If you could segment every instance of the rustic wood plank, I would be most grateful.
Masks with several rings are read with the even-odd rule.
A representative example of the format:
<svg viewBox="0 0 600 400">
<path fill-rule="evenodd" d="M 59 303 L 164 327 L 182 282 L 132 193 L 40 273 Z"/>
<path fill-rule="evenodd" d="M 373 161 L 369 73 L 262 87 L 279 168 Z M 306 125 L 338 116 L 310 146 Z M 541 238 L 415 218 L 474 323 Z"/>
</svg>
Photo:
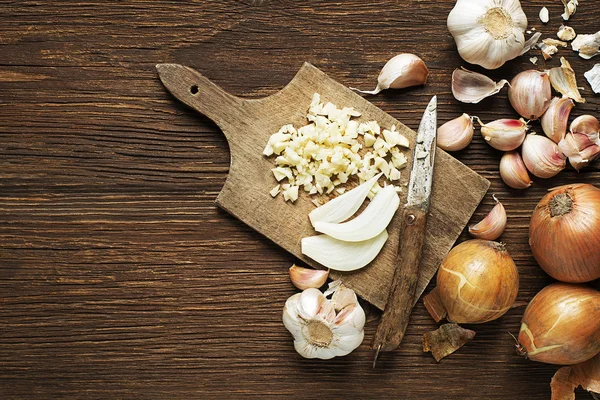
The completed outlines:
<svg viewBox="0 0 600 400">
<path fill-rule="evenodd" d="M 440 123 L 466 112 L 486 120 L 517 116 L 507 103 L 505 91 L 477 105 L 458 105 L 449 91 L 451 69 L 462 65 L 444 21 L 454 2 L 372 0 L 314 1 L 253 0 L 233 1 L 51 1 L 0 1 L 0 331 L 0 392 L 2 399 L 107 398 L 314 398 L 499 399 L 549 399 L 549 382 L 557 367 L 525 361 L 516 355 L 508 332 L 517 333 L 523 308 L 511 310 L 497 322 L 467 328 L 477 331 L 476 339 L 439 363 L 421 351 L 421 335 L 437 327 L 419 301 L 399 352 L 381 355 L 378 370 L 372 370 L 370 345 L 377 321 L 368 322 L 364 344 L 351 356 L 326 362 L 303 360 L 293 350 L 291 338 L 281 323 L 282 303 L 296 291 L 283 271 L 295 260 L 286 252 L 216 207 L 214 201 L 225 181 L 230 162 L 227 142 L 218 128 L 206 118 L 173 101 L 156 77 L 155 63 L 172 62 L 193 66 L 229 92 L 251 98 L 274 93 L 288 83 L 305 60 L 340 82 L 371 89 L 380 68 L 391 55 L 401 51 L 418 53 L 432 71 L 427 87 L 385 92 L 368 100 L 415 130 L 429 97 L 437 93 Z M 536 264 L 527 245 L 527 228 L 532 210 L 547 188 L 569 182 L 600 183 L 598 163 L 578 174 L 570 168 L 548 181 L 536 179 L 533 187 L 522 193 L 505 187 L 497 173 L 501 153 L 487 146 L 478 133 L 469 148 L 453 155 L 492 182 L 491 188 L 508 210 L 508 227 L 502 238 L 520 271 L 519 301 L 527 301 L 551 280 Z M 550 35 L 560 26 L 561 2 L 523 1 L 531 26 Z M 560 51 L 573 65 L 588 103 L 577 105 L 572 114 L 598 113 L 600 102 L 582 77 L 598 60 L 583 61 L 569 50 Z M 583 1 L 569 24 L 579 32 L 592 33 L 596 25 L 598 0 Z M 525 56 L 489 74 L 496 80 L 532 66 Z M 488 195 L 471 220 L 478 221 L 494 206 Z M 549 7 L 551 22 L 544 26 L 536 17 L 541 6 Z M 557 57 L 543 65 L 558 66 Z M 577 399 L 591 398 L 579 390 Z"/>
</svg>

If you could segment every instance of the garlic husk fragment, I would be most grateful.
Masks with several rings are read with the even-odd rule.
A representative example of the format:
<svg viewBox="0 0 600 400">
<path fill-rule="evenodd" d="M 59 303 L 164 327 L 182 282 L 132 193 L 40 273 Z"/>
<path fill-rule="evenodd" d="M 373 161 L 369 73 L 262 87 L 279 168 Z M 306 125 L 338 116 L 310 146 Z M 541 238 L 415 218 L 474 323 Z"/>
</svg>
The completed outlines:
<svg viewBox="0 0 600 400">
<path fill-rule="evenodd" d="M 541 22 L 546 23 L 549 21 L 549 12 L 547 8 L 548 7 L 542 7 L 542 8 L 539 13 L 539 17 L 541 21 Z"/>
<path fill-rule="evenodd" d="M 369 264 L 380 252 L 388 237 L 387 230 L 383 230 L 377 237 L 361 242 L 348 242 L 335 239 L 327 235 L 320 235 L 303 238 L 301 241 L 302 253 L 326 267 L 338 271 L 351 271 L 359 269 Z"/>
<path fill-rule="evenodd" d="M 559 150 L 557 144 L 545 136 L 537 135 L 533 133 L 526 136 L 522 148 L 522 155 L 523 161 L 528 170 L 535 176 L 541 178 L 549 178 L 555 176 L 566 167 L 566 158 Z"/>
<path fill-rule="evenodd" d="M 375 183 L 384 173 L 380 173 L 357 187 L 341 195 L 319 207 L 313 210 L 309 214 L 309 218 L 313 226 L 319 221 L 336 223 L 344 221 L 352 216 L 360 208 L 371 189 Z"/>
<path fill-rule="evenodd" d="M 526 189 L 532 185 L 532 180 L 531 180 L 526 167 L 518 151 L 514 150 L 506 153 L 502 157 L 500 163 L 500 175 L 504 182 L 510 187 L 516 189 Z"/>
<path fill-rule="evenodd" d="M 437 137 L 437 145 L 445 151 L 456 151 L 461 150 L 468 146 L 471 142 L 474 134 L 473 119 L 468 114 L 464 113 L 461 116 L 447 122 L 438 128 Z"/>
<path fill-rule="evenodd" d="M 585 59 L 589 59 L 600 53 L 600 31 L 594 34 L 580 34 L 575 38 L 571 44 L 573 50 L 579 52 L 579 56 Z"/>
<path fill-rule="evenodd" d="M 547 73 L 534 70 L 527 70 L 516 75 L 512 80 L 509 86 L 508 93 L 509 100 L 512 106 L 520 115 L 529 120 L 534 120 L 539 118 L 547 109 L 552 98 L 550 80 Z"/>
<path fill-rule="evenodd" d="M 460 69 L 455 69 L 452 75 L 452 91 L 455 98 L 461 102 L 470 103 L 477 103 L 486 98 L 499 92 L 508 82 L 504 79 L 497 83 L 485 75 L 462 68 Z"/>
<path fill-rule="evenodd" d="M 576 36 L 576 34 L 573 28 L 568 26 L 563 25 L 562 24 L 557 33 L 557 37 L 562 40 L 565 41 L 569 41 L 573 40 Z"/>
<path fill-rule="evenodd" d="M 353 302 L 336 312 L 333 301 L 329 300 L 317 289 L 309 288 L 290 297 L 286 302 L 283 312 L 283 323 L 294 338 L 294 348 L 302 357 L 309 358 L 330 359 L 337 356 L 344 356 L 350 353 L 360 345 L 364 338 L 364 326 L 366 319 L 364 311 L 357 301 Z"/>
<path fill-rule="evenodd" d="M 374 95 L 386 89 L 399 89 L 414 86 L 423 85 L 426 83 L 429 72 L 423 60 L 414 54 L 402 53 L 390 59 L 383 67 L 378 77 L 378 83 L 375 89 L 371 91 L 365 91 L 354 88 L 350 88 L 361 93 Z"/>
<path fill-rule="evenodd" d="M 456 43 L 459 54 L 465 61 L 482 66 L 487 69 L 495 69 L 501 66 L 507 61 L 520 55 L 525 42 L 524 33 L 527 26 L 527 19 L 518 0 L 483 0 L 479 1 L 465 0 L 458 0 L 455 6 L 448 16 L 447 23 L 448 28 Z"/>
<path fill-rule="evenodd" d="M 561 15 L 564 21 L 569 20 L 570 16 L 574 14 L 578 5 L 578 0 L 562 0 L 564 7 L 564 13 Z"/>
<path fill-rule="evenodd" d="M 541 116 L 541 126 L 545 134 L 556 143 L 563 139 L 566 133 L 570 113 L 575 104 L 574 104 L 573 100 L 568 97 L 554 97 L 552 100 L 546 112 Z"/>
<path fill-rule="evenodd" d="M 563 57 L 561 57 L 561 67 L 550 68 L 549 73 L 550 81 L 555 90 L 579 103 L 584 103 L 585 99 L 581 97 L 578 88 L 575 74 L 568 61 Z"/>
<path fill-rule="evenodd" d="M 336 239 L 351 242 L 359 242 L 367 240 L 377 236 L 387 227 L 399 206 L 400 200 L 393 185 L 389 185 L 379 191 L 362 213 L 355 218 L 347 222 L 341 223 L 335 223 L 319 221 L 314 224 L 315 230 L 330 236 Z"/>
<path fill-rule="evenodd" d="M 595 93 L 600 93 L 600 64 L 595 64 L 593 68 L 590 70 L 584 73 L 584 76 L 590 85 L 592 89 Z"/>
<path fill-rule="evenodd" d="M 552 56 L 558 52 L 558 48 L 556 46 L 552 45 L 547 45 L 546 43 L 542 42 L 537 45 L 541 52 L 544 59 L 545 60 L 552 58 Z"/>
<path fill-rule="evenodd" d="M 559 149 L 567 156 L 571 165 L 578 171 L 586 166 L 600 155 L 600 123 L 594 116 L 588 115 L 582 115 L 574 120 L 571 124 L 570 131 L 558 145 Z"/>
<path fill-rule="evenodd" d="M 506 227 L 507 217 L 504 206 L 499 202 L 495 196 L 493 197 L 497 204 L 494 207 L 483 220 L 476 224 L 469 227 L 469 232 L 474 238 L 488 240 L 495 240 L 502 235 Z"/>
<path fill-rule="evenodd" d="M 543 33 L 539 32 L 535 32 L 525 43 L 523 49 L 520 54 L 521 55 L 525 54 L 527 52 L 536 45 Z"/>
<path fill-rule="evenodd" d="M 289 268 L 289 272 L 290 278 L 294 286 L 301 290 L 304 290 L 310 288 L 319 288 L 324 285 L 327 279 L 329 274 L 329 270 L 318 270 L 307 268 L 300 267 L 294 264 Z"/>
<path fill-rule="evenodd" d="M 506 151 L 514 150 L 520 146 L 525 138 L 526 133 L 529 128 L 526 121 L 522 119 L 501 119 L 485 124 L 478 118 L 477 119 L 480 125 L 482 135 L 488 144 L 497 150 Z"/>
</svg>

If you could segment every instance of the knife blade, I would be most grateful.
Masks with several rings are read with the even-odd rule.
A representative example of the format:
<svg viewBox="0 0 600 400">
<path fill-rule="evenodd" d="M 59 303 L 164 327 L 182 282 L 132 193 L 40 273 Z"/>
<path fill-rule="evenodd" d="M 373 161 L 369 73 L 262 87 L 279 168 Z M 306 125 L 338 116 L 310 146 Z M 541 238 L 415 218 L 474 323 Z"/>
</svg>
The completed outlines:
<svg viewBox="0 0 600 400">
<path fill-rule="evenodd" d="M 373 367 L 375 366 L 380 352 L 394 351 L 400 344 L 405 334 L 414 300 L 419 273 L 419 268 L 427 221 L 433 177 L 433 171 L 435 156 L 437 129 L 437 99 L 435 95 L 429 103 L 420 122 L 414 151 L 412 168 L 408 188 L 407 202 L 404 208 L 401 223 L 401 233 L 395 271 L 387 302 L 375 335 L 373 345 L 375 352 Z"/>
</svg>

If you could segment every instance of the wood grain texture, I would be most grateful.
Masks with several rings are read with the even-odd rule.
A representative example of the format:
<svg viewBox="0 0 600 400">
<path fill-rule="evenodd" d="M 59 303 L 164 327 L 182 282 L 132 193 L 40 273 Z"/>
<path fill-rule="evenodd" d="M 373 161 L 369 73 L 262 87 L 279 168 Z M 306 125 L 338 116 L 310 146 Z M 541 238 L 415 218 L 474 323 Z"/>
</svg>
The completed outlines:
<svg viewBox="0 0 600 400">
<path fill-rule="evenodd" d="M 273 95 L 260 99 L 245 99 L 230 95 L 193 69 L 176 64 L 158 64 L 157 70 L 164 85 L 179 100 L 210 118 L 222 129 L 230 147 L 231 165 L 227 179 L 216 200 L 218 205 L 306 263 L 318 268 L 326 268 L 301 253 L 301 238 L 317 235 L 307 216 L 315 207 L 311 202 L 314 197 L 322 200 L 324 196 L 310 196 L 301 189 L 299 199 L 293 203 L 285 202 L 281 195 L 274 199 L 269 193 L 277 183 L 271 171 L 275 166 L 273 158 L 263 157 L 262 152 L 271 135 L 290 122 L 297 128 L 307 124 L 306 114 L 314 93 L 319 93 L 323 102 L 331 102 L 341 108 L 352 107 L 363 114 L 356 121 L 363 122 L 376 120 L 385 130 L 394 126 L 410 141 L 410 149 L 416 148 L 416 133 L 344 86 L 336 82 L 314 66 L 305 63 L 289 84 Z M 422 266 L 416 291 L 419 296 L 433 277 L 439 265 L 465 226 L 489 187 L 489 182 L 441 150 L 436 155 L 430 213 L 432 222 L 427 227 Z M 332 277 L 341 279 L 345 285 L 353 289 L 364 299 L 381 309 L 385 306 L 396 266 L 401 220 L 399 213 L 388 225 L 389 237 L 378 256 L 366 267 L 349 273 L 333 272 Z M 401 173 L 400 181 L 394 183 L 402 188 L 408 185 L 413 159 L 413 149 L 406 152 L 408 163 Z M 399 193 L 401 206 L 406 203 L 407 189 Z"/>
<path fill-rule="evenodd" d="M 285 271 L 295 258 L 218 208 L 214 202 L 226 179 L 231 159 L 225 137 L 211 121 L 173 100 L 156 77 L 155 63 L 170 62 L 192 66 L 231 94 L 257 98 L 279 91 L 306 60 L 344 84 L 372 90 L 380 68 L 393 53 L 414 52 L 423 58 L 432 72 L 426 87 L 384 92 L 368 100 L 415 130 L 428 100 L 437 93 L 440 124 L 465 112 L 479 116 L 484 121 L 517 116 L 508 103 L 505 90 L 477 105 L 458 104 L 450 93 L 451 70 L 461 65 L 482 71 L 461 61 L 444 23 L 453 1 L 272 0 L 120 1 L 0 1 L 0 302 L 0 398 L 5 399 L 181 399 L 366 398 L 441 399 L 549 399 L 549 382 L 557 367 L 524 360 L 516 355 L 509 332 L 517 333 L 524 308 L 515 308 L 495 322 L 469 328 L 478 332 L 474 340 L 437 364 L 430 354 L 422 353 L 421 334 L 438 328 L 419 301 L 400 350 L 382 356 L 373 371 L 371 344 L 378 314 L 372 313 L 363 344 L 348 357 L 328 361 L 304 360 L 294 352 L 291 337 L 280 322 L 284 301 L 295 292 Z M 528 191 L 509 190 L 501 181 L 497 168 L 502 153 L 487 146 L 478 131 L 470 147 L 453 155 L 493 184 L 471 221 L 478 221 L 494 206 L 494 192 L 506 207 L 509 222 L 502 238 L 520 270 L 519 301 L 527 301 L 552 280 L 536 264 L 527 245 L 527 227 L 534 207 L 550 187 L 578 181 L 600 185 L 598 163 L 577 173 L 570 167 L 552 180 L 537 179 Z M 533 0 L 522 3 L 532 27 L 549 35 L 560 27 L 561 2 Z M 582 77 L 599 59 L 581 60 L 568 49 L 559 50 L 574 67 L 588 103 L 576 105 L 571 118 L 587 113 L 598 115 L 600 102 Z M 583 0 L 568 25 L 585 34 L 597 30 L 598 0 Z M 535 51 L 488 74 L 496 80 L 533 67 L 527 57 L 537 55 L 540 69 L 560 65 L 557 57 L 544 63 Z M 536 18 L 541 6 L 549 7 L 551 21 L 545 26 Z M 578 400 L 591 398 L 577 391 Z"/>
</svg>

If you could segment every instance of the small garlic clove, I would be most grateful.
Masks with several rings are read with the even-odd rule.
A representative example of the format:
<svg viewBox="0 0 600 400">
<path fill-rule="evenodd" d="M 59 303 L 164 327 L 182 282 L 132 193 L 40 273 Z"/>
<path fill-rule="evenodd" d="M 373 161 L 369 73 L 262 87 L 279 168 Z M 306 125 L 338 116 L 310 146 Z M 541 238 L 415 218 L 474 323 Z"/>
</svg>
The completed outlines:
<svg viewBox="0 0 600 400">
<path fill-rule="evenodd" d="M 522 155 L 523 161 L 528 170 L 535 176 L 541 178 L 549 178 L 555 176 L 566 167 L 566 158 L 559 150 L 558 145 L 545 136 L 537 135 L 533 133 L 526 136 L 522 148 Z"/>
<path fill-rule="evenodd" d="M 582 115 L 573 120 L 570 126 L 570 132 L 577 133 L 589 135 L 597 134 L 600 130 L 600 123 L 597 118 L 591 115 Z"/>
<path fill-rule="evenodd" d="M 520 55 L 523 55 L 536 45 L 542 35 L 542 33 L 540 32 L 536 32 L 525 42 L 524 47 Z"/>
<path fill-rule="evenodd" d="M 464 113 L 461 116 L 447 122 L 438 128 L 437 139 L 437 145 L 445 151 L 455 151 L 462 150 L 470 144 L 472 140 L 474 131 L 472 118 L 468 114 Z"/>
<path fill-rule="evenodd" d="M 539 17 L 542 23 L 543 21 L 544 25 L 546 23 L 549 21 L 549 12 L 547 8 L 548 7 L 542 7 L 542 8 L 539 13 Z"/>
<path fill-rule="evenodd" d="M 377 87 L 371 91 L 365 91 L 354 88 L 350 88 L 361 93 L 374 95 L 382 91 L 390 88 L 395 89 L 399 89 L 414 86 L 423 85 L 426 83 L 429 72 L 423 60 L 414 54 L 402 53 L 390 59 L 384 66 L 379 74 Z"/>
<path fill-rule="evenodd" d="M 523 119 L 499 119 L 486 124 L 484 124 L 477 118 L 480 125 L 482 135 L 488 144 L 497 150 L 506 151 L 510 151 L 516 149 L 522 144 L 529 126 Z"/>
<path fill-rule="evenodd" d="M 570 26 L 561 25 L 557 33 L 557 37 L 562 40 L 564 41 L 568 41 L 573 40 L 576 36 L 576 34 L 573 28 L 569 27 Z"/>
<path fill-rule="evenodd" d="M 502 157 L 500 163 L 500 175 L 504 182 L 510 187 L 516 189 L 526 189 L 532 185 L 532 181 L 529 176 L 527 169 L 518 151 L 514 150 L 506 153 Z"/>
<path fill-rule="evenodd" d="M 534 70 L 527 70 L 516 75 L 512 80 L 509 86 L 508 93 L 509 100 L 512 106 L 520 115 L 529 120 L 534 120 L 539 118 L 547 109 L 552 98 L 550 79 L 547 73 Z"/>
<path fill-rule="evenodd" d="M 502 235 L 505 229 L 507 220 L 506 212 L 504 206 L 499 202 L 495 196 L 493 197 L 497 204 L 494 207 L 483 220 L 476 224 L 469 227 L 469 232 L 474 238 L 486 240 L 495 240 Z"/>
<path fill-rule="evenodd" d="M 595 64 L 593 68 L 590 70 L 584 73 L 584 76 L 595 93 L 600 93 L 600 64 Z"/>
<path fill-rule="evenodd" d="M 324 285 L 327 279 L 329 274 L 329 270 L 318 270 L 300 267 L 294 264 L 289 269 L 290 278 L 295 287 L 301 290 L 304 290 L 310 288 L 319 288 Z"/>
<path fill-rule="evenodd" d="M 470 103 L 477 103 L 486 98 L 499 92 L 508 82 L 504 79 L 497 83 L 485 75 L 462 68 L 460 69 L 455 69 L 452 75 L 452 91 L 455 98 L 461 102 Z"/>
<path fill-rule="evenodd" d="M 555 90 L 579 103 L 583 103 L 586 101 L 581 96 L 578 89 L 575 73 L 571 67 L 569 62 L 563 57 L 561 57 L 561 67 L 550 68 L 549 73 L 550 81 Z"/>
<path fill-rule="evenodd" d="M 541 116 L 541 125 L 544 132 L 548 137 L 556 143 L 563 139 L 566 133 L 570 113 L 575 104 L 569 97 L 554 97 L 552 100 L 546 112 Z"/>
</svg>

